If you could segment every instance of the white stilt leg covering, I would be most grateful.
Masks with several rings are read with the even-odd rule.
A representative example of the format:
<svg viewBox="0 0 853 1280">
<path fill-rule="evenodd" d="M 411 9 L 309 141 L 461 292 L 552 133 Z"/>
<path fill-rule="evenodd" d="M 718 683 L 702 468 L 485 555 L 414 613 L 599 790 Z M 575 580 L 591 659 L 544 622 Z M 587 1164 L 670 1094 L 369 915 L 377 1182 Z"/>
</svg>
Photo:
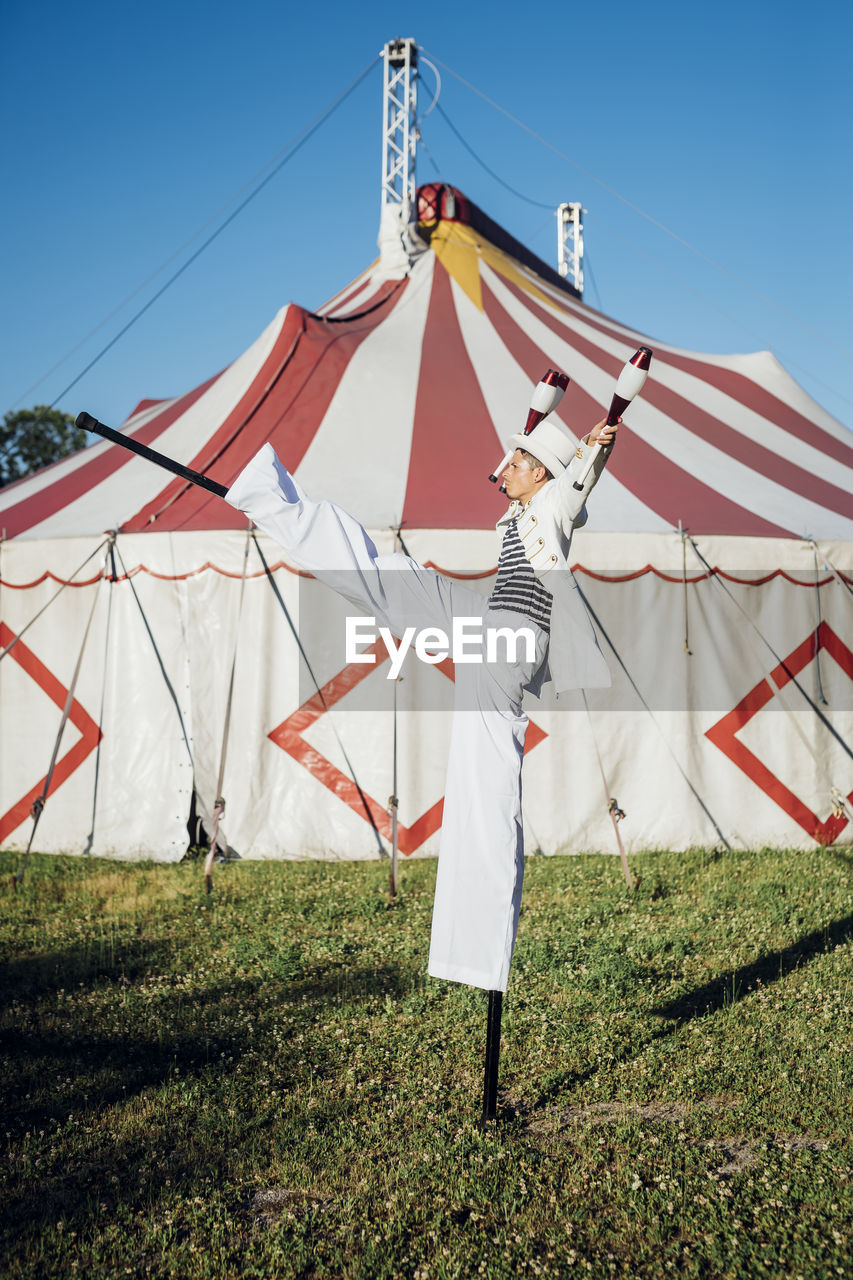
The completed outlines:
<svg viewBox="0 0 853 1280">
<path fill-rule="evenodd" d="M 521 766 L 528 719 L 520 704 L 521 686 L 517 689 L 518 701 L 509 696 L 485 664 L 465 668 L 456 665 L 456 685 L 474 684 L 474 707 L 470 691 L 459 689 L 452 727 L 431 938 L 429 974 L 492 990 L 506 990 L 520 907 L 524 867 L 521 797 Z"/>
<path fill-rule="evenodd" d="M 527 719 L 521 705 L 522 692 L 547 658 L 548 636 L 533 623 L 502 611 L 489 610 L 484 596 L 401 555 L 381 556 L 362 526 L 334 503 L 310 501 L 277 458 L 272 447 L 266 444 L 231 486 L 226 498 L 285 549 L 295 562 L 341 594 L 364 615 L 370 615 L 399 638 L 406 626 L 438 626 L 451 635 L 454 617 L 482 617 L 486 626 L 528 627 L 535 635 L 535 652 L 510 663 L 456 663 L 455 704 L 445 797 L 429 962 L 430 975 L 492 990 L 506 990 L 520 907 L 523 873 L 521 768 Z"/>
</svg>

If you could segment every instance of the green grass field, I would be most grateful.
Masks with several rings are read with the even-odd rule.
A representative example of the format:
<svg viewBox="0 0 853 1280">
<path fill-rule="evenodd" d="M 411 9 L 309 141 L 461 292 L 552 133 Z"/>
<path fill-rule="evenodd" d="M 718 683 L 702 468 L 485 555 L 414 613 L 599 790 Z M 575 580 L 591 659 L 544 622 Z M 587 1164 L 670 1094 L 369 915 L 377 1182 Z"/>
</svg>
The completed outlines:
<svg viewBox="0 0 853 1280">
<path fill-rule="evenodd" d="M 10 884 L 20 856 L 0 853 L 2 884 L 4 1179 L 0 1275 L 12 1277 L 344 1277 L 363 1280 L 397 1277 L 830 1277 L 851 1275 L 853 854 L 822 849 L 804 853 L 657 853 L 631 859 L 642 884 L 629 896 L 617 858 L 529 858 L 524 906 L 504 1014 L 499 1122 L 480 1132 L 486 996 L 480 991 L 426 978 L 434 862 L 405 863 L 399 900 L 389 903 L 387 863 L 238 863 L 216 868 L 212 897 L 204 897 L 200 863 L 121 865 L 93 859 L 33 857 L 19 893 Z"/>
</svg>

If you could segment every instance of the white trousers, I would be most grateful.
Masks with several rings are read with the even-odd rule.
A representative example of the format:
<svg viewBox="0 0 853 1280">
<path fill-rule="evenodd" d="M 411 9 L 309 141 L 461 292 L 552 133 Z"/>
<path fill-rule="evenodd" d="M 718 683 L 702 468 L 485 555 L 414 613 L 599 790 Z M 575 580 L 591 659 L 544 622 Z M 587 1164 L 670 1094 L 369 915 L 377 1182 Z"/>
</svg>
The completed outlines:
<svg viewBox="0 0 853 1280">
<path fill-rule="evenodd" d="M 230 504 L 242 510 L 300 566 L 343 595 L 364 616 L 372 616 L 399 638 L 406 627 L 439 627 L 451 636 L 454 617 L 482 617 L 485 627 L 527 627 L 534 635 L 534 654 L 520 650 L 518 661 L 456 663 L 454 705 L 428 969 L 429 975 L 491 990 L 506 990 L 519 915 L 524 865 L 521 796 L 521 766 L 528 719 L 521 705 L 523 689 L 537 677 L 547 657 L 548 635 L 525 617 L 489 608 L 484 596 L 401 555 L 381 556 L 361 525 L 334 503 L 309 500 L 267 443 L 244 470 L 226 495 Z"/>
</svg>

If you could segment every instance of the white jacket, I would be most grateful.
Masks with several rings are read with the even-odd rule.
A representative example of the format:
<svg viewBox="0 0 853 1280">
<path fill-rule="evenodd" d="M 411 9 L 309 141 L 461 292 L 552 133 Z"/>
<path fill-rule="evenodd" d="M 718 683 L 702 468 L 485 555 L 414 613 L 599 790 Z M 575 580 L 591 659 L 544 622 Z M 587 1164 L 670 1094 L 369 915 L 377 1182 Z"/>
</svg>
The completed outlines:
<svg viewBox="0 0 853 1280">
<path fill-rule="evenodd" d="M 515 499 L 496 527 L 500 533 L 514 518 L 528 560 L 535 574 L 552 596 L 548 666 L 558 694 L 571 689 L 605 687 L 611 684 L 610 674 L 569 566 L 571 540 L 574 529 L 586 523 L 585 501 L 604 470 L 611 448 L 601 449 L 581 491 L 574 488 L 574 482 L 583 468 L 591 447 L 581 443 L 565 472 L 548 482 L 524 504 Z"/>
</svg>

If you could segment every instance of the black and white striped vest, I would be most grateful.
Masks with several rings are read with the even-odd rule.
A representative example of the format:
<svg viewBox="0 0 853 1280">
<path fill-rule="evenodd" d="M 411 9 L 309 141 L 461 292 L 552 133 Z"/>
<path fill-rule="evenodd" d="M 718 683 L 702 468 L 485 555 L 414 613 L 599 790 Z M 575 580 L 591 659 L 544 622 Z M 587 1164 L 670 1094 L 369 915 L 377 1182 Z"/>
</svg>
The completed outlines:
<svg viewBox="0 0 853 1280">
<path fill-rule="evenodd" d="M 526 557 L 524 548 L 517 529 L 517 522 L 514 518 L 507 526 L 501 547 L 496 581 L 488 602 L 491 607 L 522 613 L 549 634 L 552 597 L 536 576 Z"/>
</svg>

